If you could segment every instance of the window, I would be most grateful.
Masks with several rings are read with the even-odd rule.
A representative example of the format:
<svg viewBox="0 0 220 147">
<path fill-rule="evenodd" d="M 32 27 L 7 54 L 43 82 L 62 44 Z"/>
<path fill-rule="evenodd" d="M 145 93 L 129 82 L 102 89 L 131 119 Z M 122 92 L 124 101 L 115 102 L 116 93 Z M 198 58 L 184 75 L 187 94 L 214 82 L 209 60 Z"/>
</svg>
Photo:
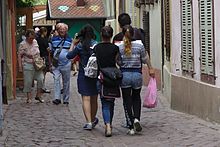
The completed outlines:
<svg viewBox="0 0 220 147">
<path fill-rule="evenodd" d="M 170 5 L 170 0 L 164 0 L 164 4 L 165 16 L 165 46 L 166 52 L 165 50 L 166 54 L 166 60 L 169 61 L 170 61 L 170 12 L 169 7 L 170 9 L 169 3 Z"/>
<path fill-rule="evenodd" d="M 190 74 L 193 78 L 194 70 L 194 59 L 193 42 L 193 31 L 192 10 L 192 1 L 190 0 L 182 0 L 180 1 L 181 3 L 181 61 L 183 74 Z"/>
<path fill-rule="evenodd" d="M 213 17 L 214 19 L 213 12 L 213 0 L 199 0 L 199 11 L 200 19 L 199 24 L 200 22 L 200 49 L 201 47 L 200 56 L 201 74 L 201 80 L 208 83 L 214 84 L 215 82 L 215 75 L 214 66 L 215 62 L 214 55 L 214 47 L 213 43 L 214 38 L 213 27 Z"/>
</svg>

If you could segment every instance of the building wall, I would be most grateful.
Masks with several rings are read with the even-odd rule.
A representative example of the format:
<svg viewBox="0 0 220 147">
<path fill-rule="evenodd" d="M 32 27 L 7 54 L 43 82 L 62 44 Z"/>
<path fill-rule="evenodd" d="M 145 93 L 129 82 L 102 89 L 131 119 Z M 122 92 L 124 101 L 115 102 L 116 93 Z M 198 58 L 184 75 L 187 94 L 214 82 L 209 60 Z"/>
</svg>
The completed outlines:
<svg viewBox="0 0 220 147">
<path fill-rule="evenodd" d="M 199 117 L 206 120 L 214 121 L 220 123 L 220 87 L 215 86 L 198 81 L 193 79 L 188 79 L 190 78 L 175 75 L 171 75 L 171 86 L 172 90 L 171 91 L 171 105 L 172 109 L 187 113 L 198 116 Z"/>
<path fill-rule="evenodd" d="M 201 81 L 200 73 L 200 54 L 199 21 L 199 14 L 198 1 L 193 1 L 193 36 L 194 58 L 194 73 L 195 71 L 194 77 L 186 76 L 182 74 L 181 65 L 181 31 L 180 33 L 181 27 L 181 17 L 176 17 L 180 15 L 180 1 L 172 1 L 171 6 L 171 28 L 172 32 L 171 41 L 171 58 L 170 89 L 168 84 L 165 92 L 165 96 L 170 90 L 171 104 L 171 108 L 179 111 L 184 112 L 191 114 L 196 115 L 204 119 L 213 121 L 220 122 L 220 78 L 219 80 L 220 74 L 220 49 L 219 51 L 220 45 L 220 31 L 219 27 L 220 23 L 220 16 L 218 15 L 220 11 L 218 7 L 220 6 L 220 1 L 215 0 L 214 3 L 214 34 L 215 62 L 216 80 L 214 85 L 208 84 Z M 164 74 L 164 80 L 165 76 L 169 77 L 169 75 Z"/>
</svg>

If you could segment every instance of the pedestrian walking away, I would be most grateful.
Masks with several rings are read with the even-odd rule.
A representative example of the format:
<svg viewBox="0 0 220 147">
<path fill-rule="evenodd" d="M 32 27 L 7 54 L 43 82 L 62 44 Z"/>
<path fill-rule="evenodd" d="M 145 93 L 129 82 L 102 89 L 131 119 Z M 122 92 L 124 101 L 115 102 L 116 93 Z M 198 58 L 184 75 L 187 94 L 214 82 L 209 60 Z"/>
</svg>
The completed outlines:
<svg viewBox="0 0 220 147">
<path fill-rule="evenodd" d="M 126 112 L 125 114 L 127 118 L 129 129 L 128 134 L 133 135 L 136 133 L 134 132 L 139 132 L 143 129 L 142 128 L 140 124 L 141 108 L 141 98 L 140 94 L 142 85 L 142 63 L 147 64 L 150 71 L 150 76 L 154 76 L 154 71 L 151 65 L 149 57 L 141 41 L 142 40 L 136 40 L 133 38 L 134 32 L 133 28 L 129 25 L 125 25 L 122 30 L 122 31 L 124 35 L 123 41 L 117 43 L 115 44 L 119 46 L 120 55 L 121 57 L 120 68 L 123 74 L 123 77 L 121 85 L 122 92 L 123 102 L 124 103 L 126 108 Z"/>
<path fill-rule="evenodd" d="M 51 58 L 52 66 L 52 70 L 54 81 L 54 96 L 53 103 L 57 105 L 61 103 L 61 89 L 63 86 L 63 94 L 62 96 L 63 100 L 63 104 L 69 104 L 70 90 L 70 80 L 71 66 L 71 62 L 70 60 L 66 58 L 66 56 L 69 51 L 69 50 L 73 44 L 72 42 L 72 38 L 67 34 L 68 29 L 68 25 L 64 23 L 59 23 L 56 25 L 56 29 L 59 35 L 52 37 L 51 42 L 52 47 L 51 48 L 52 60 Z M 61 83 L 64 84 L 61 87 Z M 62 79 L 62 83 L 61 81 L 61 77 Z"/>
<path fill-rule="evenodd" d="M 118 42 L 123 41 L 124 33 L 123 35 L 122 28 L 126 25 L 131 25 L 131 18 L 128 13 L 121 13 L 118 17 L 118 22 L 120 26 L 121 30 L 121 32 L 120 32 L 113 37 L 113 43 L 114 43 Z M 134 29 L 133 28 L 134 32 L 133 38 L 137 40 L 141 40 L 144 45 L 145 43 L 145 37 L 143 29 L 139 29 L 135 28 Z M 129 127 L 128 122 L 128 118 L 126 116 L 128 115 L 125 115 L 126 120 L 126 122 L 121 124 L 123 125 L 122 126 L 126 128 L 128 128 Z M 124 108 L 124 110 L 125 114 L 127 113 L 125 104 L 123 104 Z"/>
<path fill-rule="evenodd" d="M 96 126 L 98 122 L 98 118 L 96 116 L 98 106 L 97 99 L 98 95 L 97 84 L 97 78 L 90 78 L 85 76 L 84 73 L 84 68 L 87 63 L 89 58 L 93 52 L 93 48 L 92 48 L 96 43 L 97 45 L 97 41 L 95 41 L 96 38 L 93 27 L 90 25 L 86 25 L 80 30 L 79 34 L 80 42 L 68 53 L 66 57 L 69 59 L 72 59 L 78 55 L 80 59 L 79 64 L 79 71 L 77 81 L 78 92 L 81 94 L 82 98 L 82 104 L 83 110 L 86 120 L 86 122 L 83 128 L 86 130 L 91 130 Z"/>
<path fill-rule="evenodd" d="M 101 70 L 101 68 L 112 67 L 116 67 L 116 62 L 119 56 L 119 47 L 110 42 L 113 35 L 113 31 L 112 27 L 108 26 L 104 26 L 101 30 L 101 36 L 102 42 L 96 45 L 94 49 L 95 51 L 96 56 L 98 65 Z M 100 81 L 102 80 L 101 78 L 98 84 L 99 86 L 100 97 L 102 106 L 102 113 L 104 121 L 105 127 L 105 136 L 107 137 L 111 137 L 112 135 L 112 124 L 114 112 L 114 106 L 115 98 L 110 98 L 104 97 L 101 93 L 101 88 L 103 85 L 104 84 Z"/>
<path fill-rule="evenodd" d="M 79 56 L 78 55 L 75 57 L 74 58 L 72 61 L 72 69 L 74 72 L 73 71 L 73 76 L 77 75 L 79 67 Z M 78 33 L 76 33 L 73 40 L 74 46 L 75 46 L 79 43 L 80 39 L 79 38 Z"/>
</svg>

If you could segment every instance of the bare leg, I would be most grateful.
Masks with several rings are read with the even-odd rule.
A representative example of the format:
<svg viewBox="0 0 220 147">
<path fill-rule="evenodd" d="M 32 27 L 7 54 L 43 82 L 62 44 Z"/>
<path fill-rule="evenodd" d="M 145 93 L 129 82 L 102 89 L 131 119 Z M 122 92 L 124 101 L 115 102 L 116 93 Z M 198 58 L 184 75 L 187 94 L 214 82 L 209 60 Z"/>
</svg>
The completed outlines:
<svg viewBox="0 0 220 147">
<path fill-rule="evenodd" d="M 73 63 L 73 71 L 74 71 L 73 75 L 74 77 L 77 73 L 77 67 L 76 63 Z"/>
<path fill-rule="evenodd" d="M 37 100 L 42 103 L 45 101 L 41 98 L 42 93 L 42 89 L 40 88 L 38 88 L 37 91 L 36 95 L 35 100 Z"/>
<path fill-rule="evenodd" d="M 92 123 L 94 121 L 97 113 L 98 105 L 97 99 L 98 95 L 94 95 L 96 96 L 91 96 L 91 117 Z"/>
<path fill-rule="evenodd" d="M 31 102 L 31 98 L 32 96 L 31 92 L 27 92 L 27 98 L 26 102 L 29 103 Z"/>
<path fill-rule="evenodd" d="M 91 98 L 90 96 L 82 96 L 82 106 L 83 110 L 87 123 L 91 123 L 91 100 L 90 102 Z"/>
<path fill-rule="evenodd" d="M 36 97 L 41 97 L 42 93 L 42 89 L 40 88 L 37 89 Z"/>
</svg>

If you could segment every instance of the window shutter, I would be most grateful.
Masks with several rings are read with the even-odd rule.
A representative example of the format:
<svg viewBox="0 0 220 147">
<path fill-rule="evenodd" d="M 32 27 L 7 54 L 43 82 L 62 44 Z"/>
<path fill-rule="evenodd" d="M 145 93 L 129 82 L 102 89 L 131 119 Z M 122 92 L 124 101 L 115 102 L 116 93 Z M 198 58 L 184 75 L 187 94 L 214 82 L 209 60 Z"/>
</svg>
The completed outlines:
<svg viewBox="0 0 220 147">
<path fill-rule="evenodd" d="M 181 14 L 182 20 L 181 24 L 182 40 L 181 44 L 182 50 L 182 69 L 184 72 L 188 72 L 193 73 L 194 69 L 194 60 L 193 43 L 193 35 L 192 18 L 192 1 L 190 0 L 181 0 L 181 10 L 182 8 Z"/>
<path fill-rule="evenodd" d="M 166 58 L 169 62 L 170 60 L 170 8 L 169 3 L 170 5 L 170 0 L 164 0 L 164 4 L 165 16 L 165 42 L 166 54 Z"/>
<path fill-rule="evenodd" d="M 214 76 L 214 49 L 213 42 L 214 38 L 213 31 L 213 5 L 212 1 L 214 0 L 201 0 L 199 1 L 200 15 L 200 42 L 201 54 L 200 58 L 201 66 L 201 74 L 204 74 Z"/>
<path fill-rule="evenodd" d="M 150 26 L 149 21 L 149 12 L 143 11 L 143 28 L 145 32 L 145 48 L 149 55 L 150 55 L 150 28 L 149 24 Z"/>
</svg>

